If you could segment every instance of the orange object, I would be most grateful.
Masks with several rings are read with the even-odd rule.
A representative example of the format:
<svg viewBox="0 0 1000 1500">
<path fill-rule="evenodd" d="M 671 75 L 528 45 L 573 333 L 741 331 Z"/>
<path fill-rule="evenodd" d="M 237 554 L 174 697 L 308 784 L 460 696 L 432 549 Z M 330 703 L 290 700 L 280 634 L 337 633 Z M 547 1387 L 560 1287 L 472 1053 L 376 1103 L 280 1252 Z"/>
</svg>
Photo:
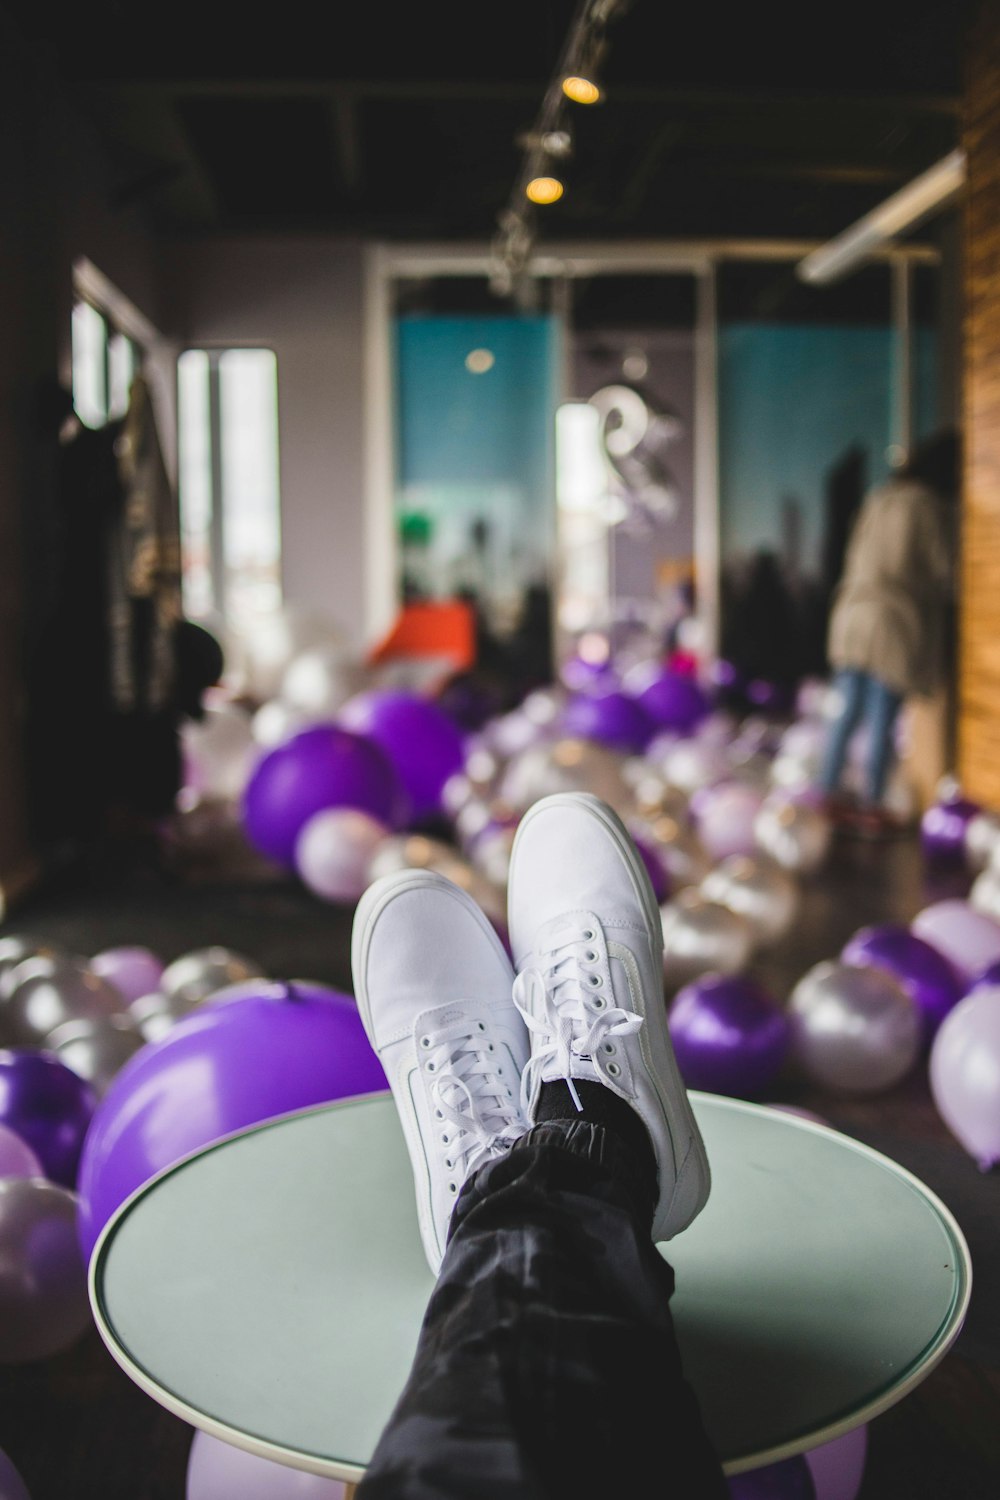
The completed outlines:
<svg viewBox="0 0 1000 1500">
<path fill-rule="evenodd" d="M 468 670 L 476 661 L 476 636 L 474 615 L 470 604 L 459 600 L 413 602 L 403 607 L 394 624 L 384 637 L 368 651 L 367 664 L 373 666 L 404 658 L 428 658 L 442 663 L 454 672 Z"/>
</svg>

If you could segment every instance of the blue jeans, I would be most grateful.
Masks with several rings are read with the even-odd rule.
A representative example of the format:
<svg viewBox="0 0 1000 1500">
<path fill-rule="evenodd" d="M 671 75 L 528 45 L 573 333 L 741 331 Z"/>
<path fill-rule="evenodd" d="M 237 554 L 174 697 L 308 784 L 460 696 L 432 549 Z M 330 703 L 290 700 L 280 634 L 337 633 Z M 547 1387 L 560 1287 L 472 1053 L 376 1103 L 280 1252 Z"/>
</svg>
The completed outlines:
<svg viewBox="0 0 1000 1500">
<path fill-rule="evenodd" d="M 893 738 L 896 721 L 903 700 L 903 696 L 869 673 L 856 669 L 844 669 L 836 675 L 834 686 L 841 699 L 842 707 L 829 735 L 820 776 L 820 785 L 827 794 L 834 792 L 839 785 L 850 741 L 862 721 L 867 724 L 870 736 L 865 776 L 865 794 L 870 803 L 877 804 L 882 801 L 893 757 Z"/>
<path fill-rule="evenodd" d="M 719 1460 L 706 1435 L 696 1396 L 685 1380 L 669 1308 L 674 1273 L 651 1240 L 652 1187 L 638 1176 L 631 1152 L 613 1131 L 591 1120 L 541 1122 L 530 1129 L 504 1157 L 483 1167 L 468 1180 L 457 1202 L 441 1270 L 425 1314 L 409 1376 L 357 1490 L 357 1500 L 559 1500 L 567 1496 L 625 1495 L 631 1500 L 662 1500 L 671 1493 L 692 1500 L 726 1500 L 729 1491 Z"/>
</svg>

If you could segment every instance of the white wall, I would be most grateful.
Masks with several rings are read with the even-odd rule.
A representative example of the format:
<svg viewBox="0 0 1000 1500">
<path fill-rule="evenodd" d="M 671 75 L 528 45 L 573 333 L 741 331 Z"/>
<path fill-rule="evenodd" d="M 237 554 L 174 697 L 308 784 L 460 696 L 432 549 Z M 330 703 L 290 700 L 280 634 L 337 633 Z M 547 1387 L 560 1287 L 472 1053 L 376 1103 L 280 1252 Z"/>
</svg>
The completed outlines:
<svg viewBox="0 0 1000 1500">
<path fill-rule="evenodd" d="M 365 530 L 363 483 L 363 245 L 357 238 L 223 239 L 205 243 L 174 242 L 163 249 L 163 284 L 171 333 L 189 347 L 255 346 L 273 349 L 277 359 L 282 530 L 283 589 L 288 604 L 332 616 L 357 646 L 364 644 Z"/>
</svg>

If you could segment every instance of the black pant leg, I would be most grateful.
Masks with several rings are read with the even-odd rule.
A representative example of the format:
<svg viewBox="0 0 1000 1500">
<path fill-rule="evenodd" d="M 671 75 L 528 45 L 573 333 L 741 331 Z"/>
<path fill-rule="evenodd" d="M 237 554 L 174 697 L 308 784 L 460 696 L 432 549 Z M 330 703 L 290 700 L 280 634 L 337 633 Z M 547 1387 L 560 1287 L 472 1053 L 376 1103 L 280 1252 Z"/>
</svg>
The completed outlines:
<svg viewBox="0 0 1000 1500">
<path fill-rule="evenodd" d="M 611 1131 L 584 1120 L 536 1125 L 501 1159 L 479 1170 L 464 1187 L 453 1217 L 451 1238 L 423 1322 L 410 1374 L 358 1490 L 358 1500 L 556 1500 L 621 1495 L 636 1500 L 724 1500 L 728 1492 L 719 1461 L 704 1431 L 697 1399 L 684 1377 L 669 1307 L 674 1282 L 672 1269 L 651 1241 L 643 1195 L 632 1188 L 632 1161 Z"/>
</svg>

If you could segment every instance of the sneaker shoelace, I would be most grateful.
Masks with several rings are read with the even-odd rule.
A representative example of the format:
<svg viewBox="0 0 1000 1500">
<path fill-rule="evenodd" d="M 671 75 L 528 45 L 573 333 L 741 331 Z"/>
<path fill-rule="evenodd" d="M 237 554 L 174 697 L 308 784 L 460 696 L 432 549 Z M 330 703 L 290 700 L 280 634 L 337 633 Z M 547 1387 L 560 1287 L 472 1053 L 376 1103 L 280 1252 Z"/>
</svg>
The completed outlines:
<svg viewBox="0 0 1000 1500">
<path fill-rule="evenodd" d="M 525 1115 L 536 1084 L 553 1067 L 565 1080 L 578 1111 L 583 1107 L 573 1081 L 574 1061 L 590 1062 L 598 1077 L 612 1083 L 622 1072 L 616 1060 L 617 1046 L 609 1038 L 629 1036 L 642 1026 L 642 1016 L 616 1005 L 606 994 L 597 928 L 582 922 L 559 926 L 533 954 L 535 962 L 516 976 L 513 989 L 513 999 L 532 1036 L 532 1052 L 521 1079 L 521 1107 Z"/>
<path fill-rule="evenodd" d="M 423 1028 L 418 1037 L 422 1071 L 426 1078 L 435 1120 L 439 1125 L 439 1144 L 447 1169 L 454 1174 L 448 1188 L 456 1194 L 472 1169 L 486 1159 L 507 1150 L 526 1129 L 512 1083 L 505 1082 L 484 1022 L 465 1018 L 449 1024 Z"/>
</svg>

